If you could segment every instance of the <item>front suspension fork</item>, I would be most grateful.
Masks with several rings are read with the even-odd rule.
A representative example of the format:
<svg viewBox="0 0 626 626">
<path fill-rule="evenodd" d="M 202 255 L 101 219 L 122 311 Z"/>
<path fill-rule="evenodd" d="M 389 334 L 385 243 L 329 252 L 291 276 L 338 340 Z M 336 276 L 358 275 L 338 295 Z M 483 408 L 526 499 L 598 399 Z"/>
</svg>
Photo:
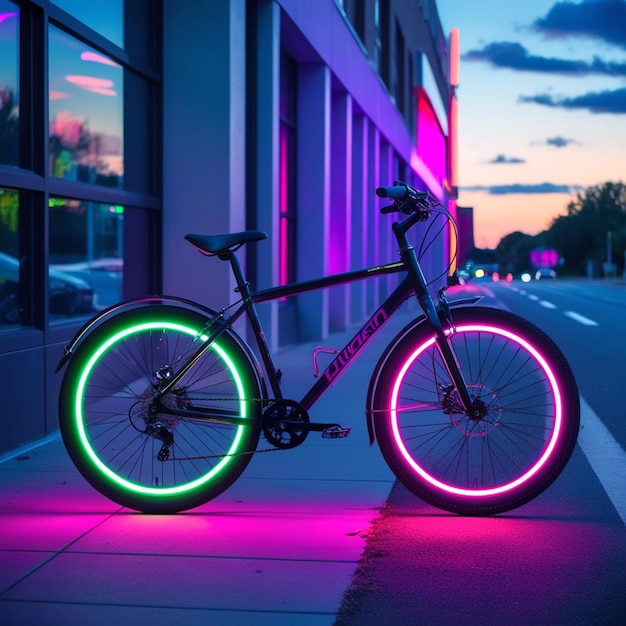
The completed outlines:
<svg viewBox="0 0 626 626">
<path fill-rule="evenodd" d="M 481 413 L 470 394 L 468 388 L 461 371 L 455 354 L 450 344 L 449 336 L 455 331 L 451 330 L 450 335 L 441 337 L 438 336 L 436 340 L 437 347 L 443 359 L 447 371 L 458 394 L 462 406 L 466 415 L 476 419 L 480 418 Z"/>
<path fill-rule="evenodd" d="M 428 290 L 426 281 L 413 246 L 408 241 L 406 234 L 411 227 L 422 219 L 419 214 L 415 214 L 400 223 L 395 222 L 392 227 L 399 246 L 399 253 L 407 267 L 409 275 L 412 279 L 412 285 L 419 303 L 426 317 L 430 322 L 436 333 L 436 343 L 450 377 L 456 389 L 461 403 L 466 415 L 476 419 L 480 419 L 480 412 L 470 394 L 464 379 L 457 359 L 451 344 L 450 338 L 454 333 L 454 325 L 448 304 L 445 295 L 445 289 L 440 289 L 438 293 L 438 306 L 436 306 Z"/>
<path fill-rule="evenodd" d="M 455 353 L 451 343 L 451 337 L 456 333 L 449 306 L 443 289 L 438 292 L 439 300 L 437 308 L 429 294 L 425 294 L 425 298 L 418 298 L 426 315 L 431 321 L 435 330 L 436 336 L 435 342 L 443 360 L 446 369 L 456 390 L 465 414 L 471 418 L 479 419 L 481 415 L 480 409 L 470 394 Z"/>
</svg>

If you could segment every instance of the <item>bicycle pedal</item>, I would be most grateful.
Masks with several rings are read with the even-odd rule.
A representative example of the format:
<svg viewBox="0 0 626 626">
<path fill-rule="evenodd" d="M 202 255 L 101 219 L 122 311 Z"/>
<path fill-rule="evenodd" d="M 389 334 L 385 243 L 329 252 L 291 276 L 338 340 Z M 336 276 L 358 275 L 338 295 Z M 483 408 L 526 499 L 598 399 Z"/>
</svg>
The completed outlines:
<svg viewBox="0 0 626 626">
<path fill-rule="evenodd" d="M 343 427 L 339 425 L 334 425 L 329 427 L 322 431 L 322 438 L 329 439 L 344 438 L 348 436 L 351 431 L 351 427 Z"/>
</svg>

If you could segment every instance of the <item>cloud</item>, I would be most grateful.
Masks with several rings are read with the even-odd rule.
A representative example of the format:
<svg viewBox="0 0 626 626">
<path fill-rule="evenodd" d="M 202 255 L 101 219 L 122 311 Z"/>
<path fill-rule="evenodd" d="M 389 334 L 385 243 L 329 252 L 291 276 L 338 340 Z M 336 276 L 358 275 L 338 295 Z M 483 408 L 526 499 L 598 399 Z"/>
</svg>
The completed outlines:
<svg viewBox="0 0 626 626">
<path fill-rule="evenodd" d="M 617 77 L 626 77 L 626 63 L 606 62 L 597 57 L 590 62 L 531 55 L 525 47 L 515 42 L 493 42 L 485 46 L 480 50 L 471 50 L 463 55 L 463 59 L 469 61 L 485 61 L 498 68 L 504 68 L 519 71 L 525 71 L 566 75 L 571 76 L 583 76 L 591 74 L 607 75 Z"/>
<path fill-rule="evenodd" d="M 503 154 L 499 154 L 493 159 L 488 163 L 497 164 L 518 164 L 525 163 L 525 160 L 517 157 L 508 157 Z"/>
<path fill-rule="evenodd" d="M 465 191 L 485 191 L 491 195 L 524 194 L 541 194 L 564 193 L 570 193 L 571 190 L 577 188 L 576 186 L 562 185 L 545 182 L 538 184 L 515 184 L 503 185 L 481 186 L 474 186 L 462 187 L 461 189 Z"/>
<path fill-rule="evenodd" d="M 546 145 L 553 146 L 557 148 L 563 148 L 571 144 L 575 144 L 577 143 L 574 139 L 569 139 L 559 136 L 555 136 L 557 137 L 548 138 L 545 142 Z"/>
<path fill-rule="evenodd" d="M 534 29 L 543 33 L 549 37 L 588 37 L 598 39 L 626 50 L 626 0 L 584 0 L 576 4 L 564 1 L 555 3 L 546 16 L 536 20 L 533 24 Z"/>
<path fill-rule="evenodd" d="M 612 114 L 626 114 L 626 87 L 614 90 L 607 90 L 599 92 L 592 92 L 571 98 L 565 97 L 556 97 L 549 94 L 539 94 L 535 96 L 520 96 L 518 101 L 521 102 L 538 104 L 566 109 L 587 109 L 589 112 L 597 114 L 605 113 Z"/>
</svg>

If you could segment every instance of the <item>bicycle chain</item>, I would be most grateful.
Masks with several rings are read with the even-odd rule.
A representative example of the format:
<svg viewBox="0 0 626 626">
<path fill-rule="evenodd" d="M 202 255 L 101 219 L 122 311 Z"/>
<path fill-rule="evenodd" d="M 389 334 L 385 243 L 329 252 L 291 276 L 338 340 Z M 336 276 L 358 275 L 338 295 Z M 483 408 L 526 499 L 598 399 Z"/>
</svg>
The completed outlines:
<svg viewBox="0 0 626 626">
<path fill-rule="evenodd" d="M 274 448 L 257 449 L 255 450 L 226 454 L 219 454 L 189 457 L 177 457 L 165 459 L 165 462 L 176 461 L 199 460 L 217 458 L 233 457 L 238 456 L 250 455 L 269 452 L 278 452 L 286 450 L 285 448 L 272 447 Z M 248 402 L 266 402 L 268 399 L 258 398 L 211 398 L 211 401 L 222 401 L 239 402 L 243 401 Z M 184 397 L 183 399 L 191 402 L 196 401 L 206 401 L 206 398 L 194 398 Z"/>
<path fill-rule="evenodd" d="M 249 451 L 227 454 L 220 454 L 210 455 L 191 457 L 179 457 L 169 458 L 165 460 L 165 462 L 174 461 L 180 461 L 199 460 L 216 458 L 220 458 L 240 456 L 256 454 L 260 453 L 273 452 L 278 452 L 286 450 L 282 448 L 267 448 L 265 449 L 260 449 Z"/>
</svg>

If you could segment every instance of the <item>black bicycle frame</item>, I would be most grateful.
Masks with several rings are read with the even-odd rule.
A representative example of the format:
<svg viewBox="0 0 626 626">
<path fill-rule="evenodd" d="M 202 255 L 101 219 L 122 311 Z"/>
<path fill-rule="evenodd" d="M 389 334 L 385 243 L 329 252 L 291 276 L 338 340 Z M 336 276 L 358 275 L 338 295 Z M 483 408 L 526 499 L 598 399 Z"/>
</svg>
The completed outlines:
<svg viewBox="0 0 626 626">
<path fill-rule="evenodd" d="M 396 288 L 332 361 L 300 402 L 307 411 L 341 375 L 348 368 L 352 361 L 369 342 L 392 315 L 413 292 L 410 279 L 406 277 Z M 252 295 L 252 302 L 257 303 L 279 299 L 285 296 L 298 294 L 317 289 L 345 284 L 368 278 L 407 271 L 404 263 L 396 263 L 357 271 L 342 273 L 320 279 L 269 289 Z M 276 379 L 270 355 L 265 344 L 260 349 L 266 369 L 274 374 L 272 378 Z M 281 398 L 280 389 L 275 389 L 270 378 L 273 391 Z M 254 310 L 251 317 L 257 316 Z"/>
<path fill-rule="evenodd" d="M 283 399 L 277 374 L 256 309 L 256 304 L 272 301 L 316 290 L 395 273 L 406 272 L 406 277 L 331 362 L 300 402 L 307 411 L 347 369 L 353 360 L 408 297 L 415 294 L 424 313 L 434 330 L 438 347 L 464 407 L 469 415 L 472 409 L 472 401 L 432 299 L 413 247 L 408 242 L 406 232 L 421 219 L 414 214 L 401 223 L 395 222 L 392 227 L 400 248 L 400 262 L 347 272 L 312 280 L 274 287 L 253 293 L 243 274 L 238 258 L 232 250 L 220 254 L 220 259 L 229 261 L 242 299 L 241 305 L 227 317 L 220 314 L 203 329 L 203 342 L 179 371 L 162 386 L 157 397 L 162 397 L 174 388 L 209 345 L 219 338 L 245 312 L 251 324 L 274 398 Z M 200 417 L 204 412 L 191 410 L 162 407 L 168 412 L 178 415 Z M 219 416 L 212 415 L 212 419 L 222 419 L 231 423 L 240 423 L 235 415 Z"/>
<path fill-rule="evenodd" d="M 406 271 L 406 265 L 401 262 L 337 274 L 323 278 L 280 286 L 253 293 L 244 278 L 236 255 L 230 252 L 228 257 L 238 284 L 237 290 L 242 294 L 243 301 L 239 307 L 226 318 L 221 313 L 203 329 L 202 343 L 175 375 L 165 381 L 156 397 L 161 398 L 168 393 L 179 383 L 186 373 L 212 343 L 231 327 L 245 312 L 250 322 L 274 398 L 283 399 L 278 376 L 264 335 L 256 308 L 256 304 L 273 301 L 319 289 L 340 285 L 378 276 L 382 276 Z M 308 410 L 315 402 L 339 376 L 387 320 L 413 292 L 408 275 L 364 325 L 330 364 L 316 383 L 300 403 Z M 179 410 L 167 407 L 166 411 L 180 415 L 200 417 L 200 413 L 183 409 Z"/>
</svg>

